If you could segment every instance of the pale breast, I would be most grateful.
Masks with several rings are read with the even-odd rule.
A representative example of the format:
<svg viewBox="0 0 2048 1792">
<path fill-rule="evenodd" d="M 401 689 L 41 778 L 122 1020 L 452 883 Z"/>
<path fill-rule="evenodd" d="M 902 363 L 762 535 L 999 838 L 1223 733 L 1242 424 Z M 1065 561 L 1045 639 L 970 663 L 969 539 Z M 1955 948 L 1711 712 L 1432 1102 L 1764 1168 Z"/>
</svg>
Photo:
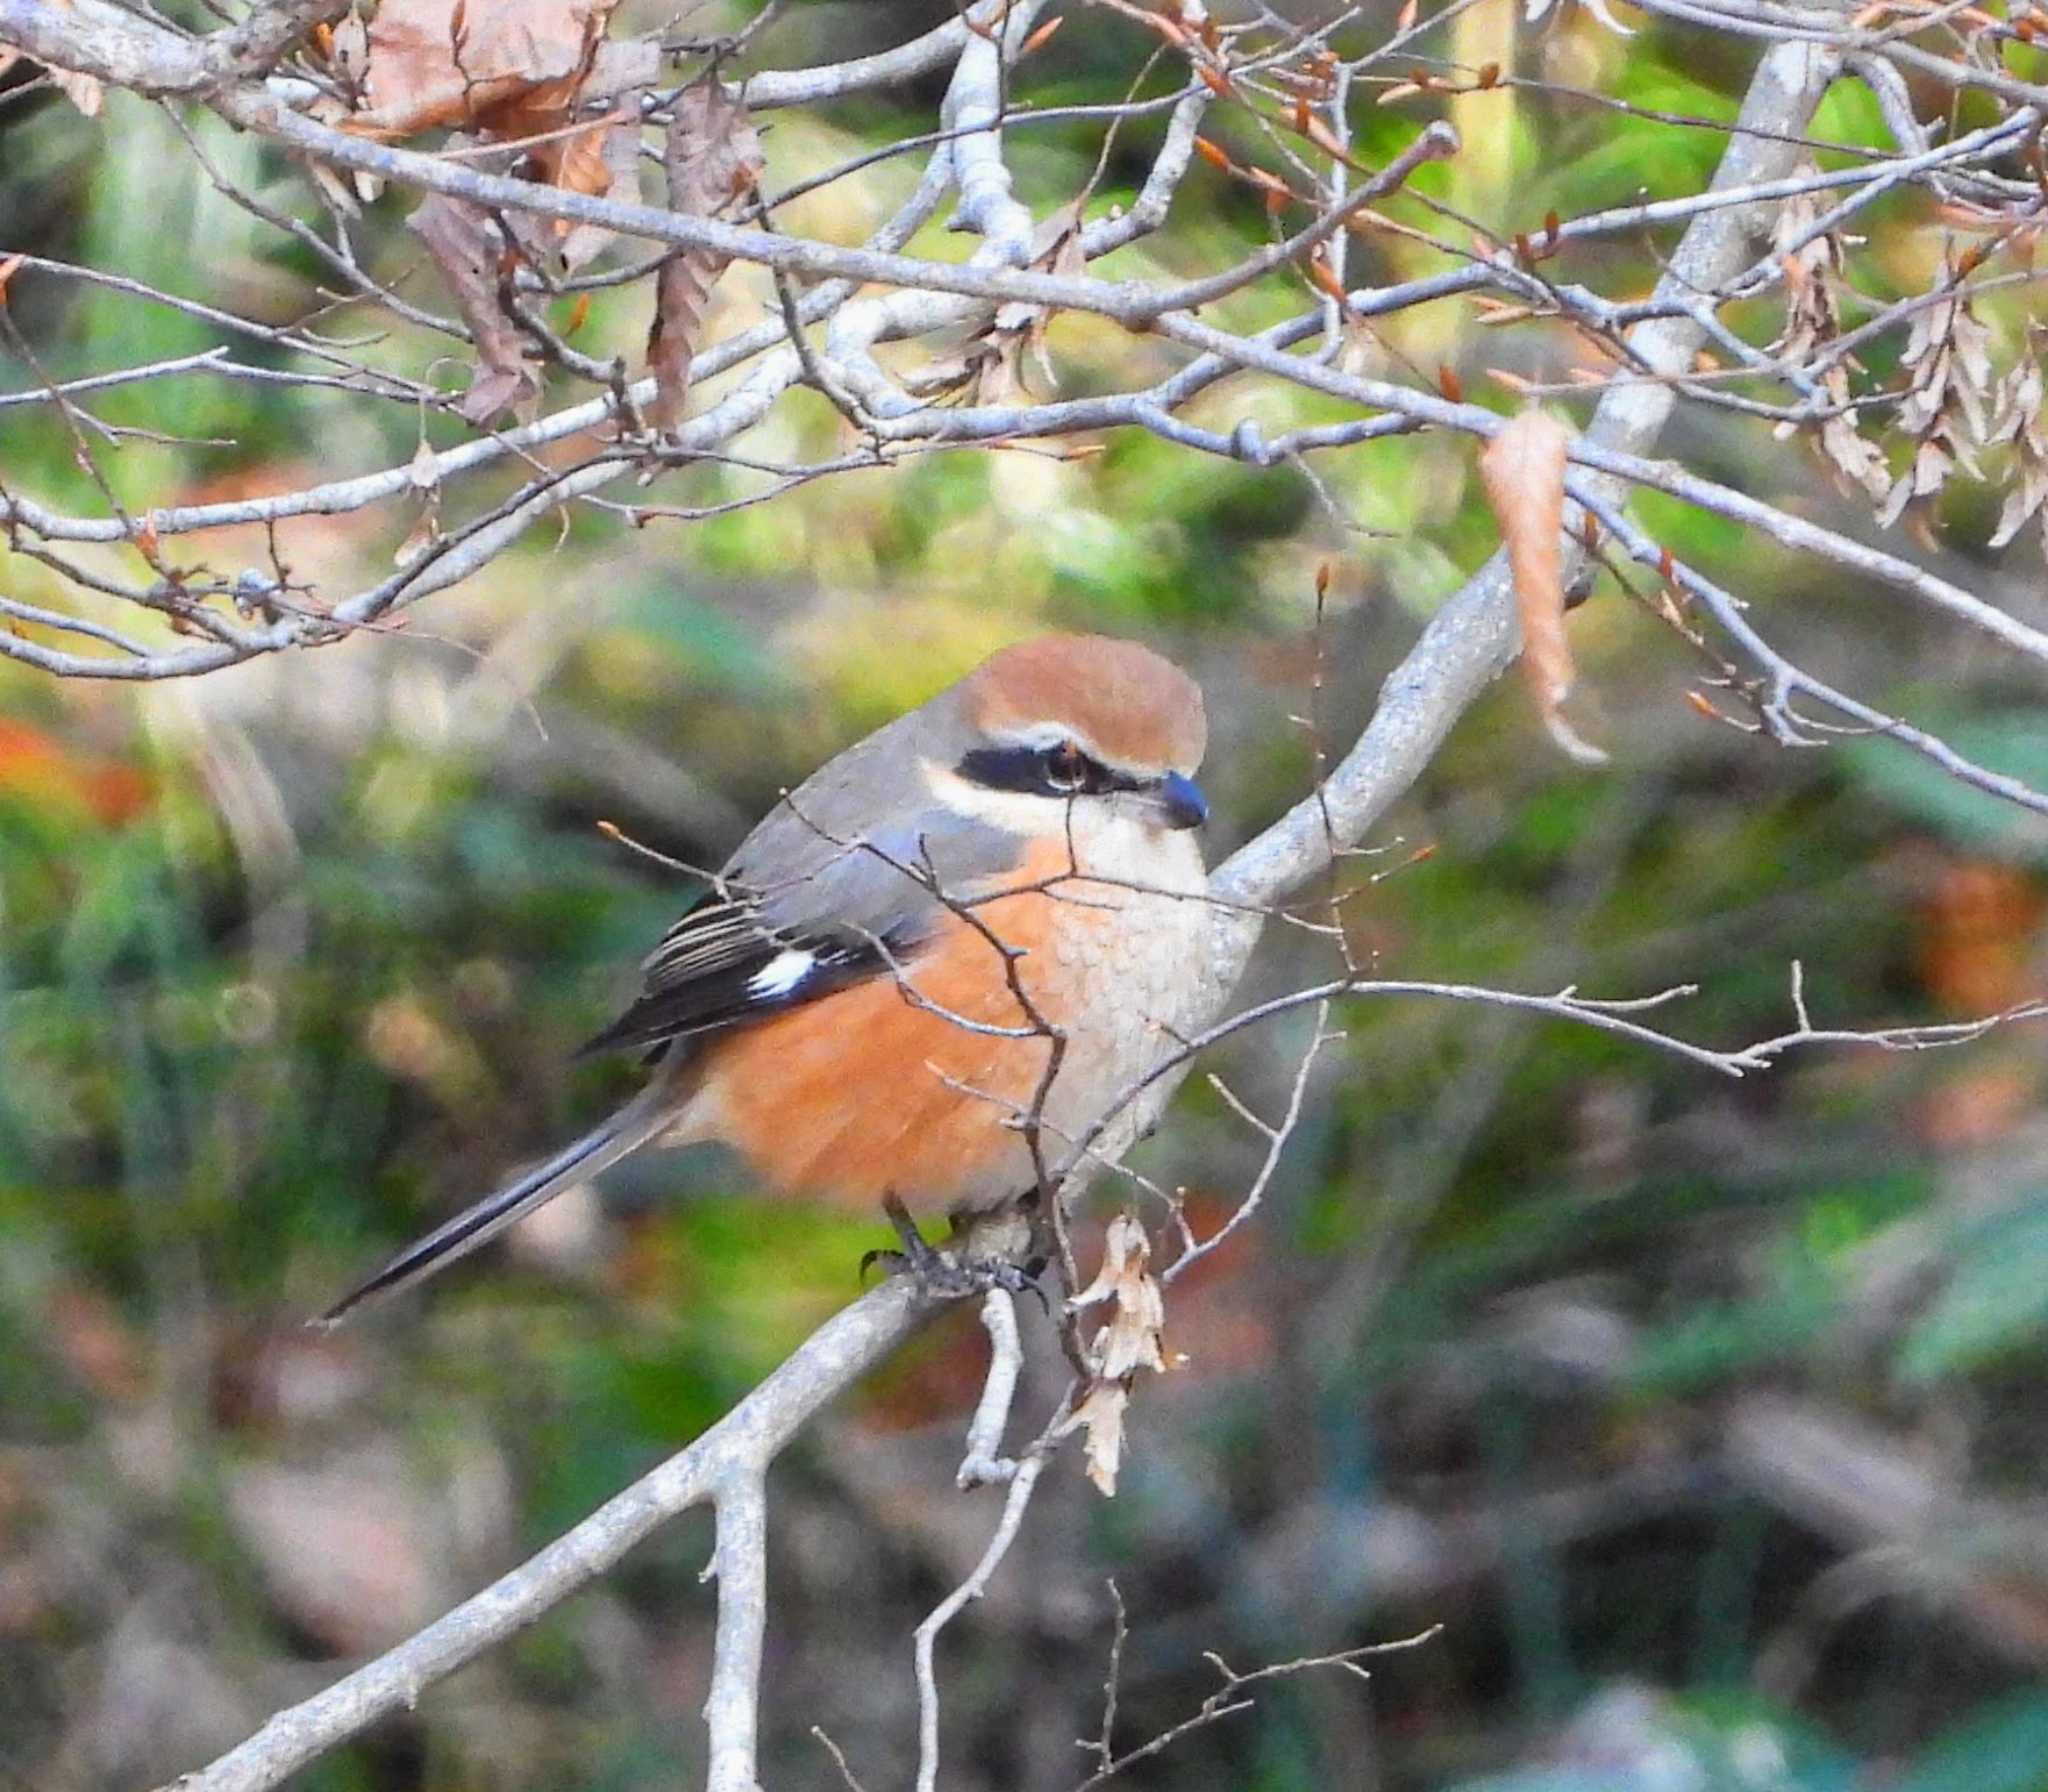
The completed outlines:
<svg viewBox="0 0 2048 1792">
<path fill-rule="evenodd" d="M 1183 1036 L 1201 1002 L 1211 933 L 1200 852 L 1187 834 L 1155 831 L 1111 813 L 1069 840 L 1043 841 L 1026 855 L 1014 881 L 1025 888 L 975 905 L 979 926 L 956 920 L 904 970 L 909 991 L 882 977 L 727 1036 L 703 1054 L 698 1089 L 676 1128 L 676 1139 L 721 1137 L 739 1148 L 766 1189 L 868 1205 L 893 1192 L 917 1210 L 981 1211 L 1016 1198 L 1033 1184 L 1032 1154 L 1016 1123 L 1036 1101 L 1050 1048 L 1045 1037 L 1013 1037 L 1031 1021 L 1009 986 L 1000 945 L 1018 951 L 1017 974 L 1031 1001 L 1067 1041 L 1059 1071 L 1043 1099 L 1043 1150 L 1049 1166 L 1061 1167 L 1104 1110 Z M 1114 1157 L 1155 1120 L 1178 1077 L 1153 1088 L 1118 1116 L 1092 1151 Z"/>
<path fill-rule="evenodd" d="M 1205 869 L 1191 833 L 1158 831 L 1114 813 L 1074 844 L 1074 860 L 1085 875 L 1053 892 L 1061 907 L 1052 933 L 1050 978 L 1057 983 L 1069 1041 L 1065 1061 L 1046 1105 L 1048 1128 L 1073 1143 L 1142 1075 L 1177 1046 L 1197 1019 L 1207 985 L 1210 926 Z M 1148 1090 L 1117 1117 L 1094 1150 L 1113 1157 L 1149 1129 L 1179 1079 L 1175 1076 Z"/>
</svg>

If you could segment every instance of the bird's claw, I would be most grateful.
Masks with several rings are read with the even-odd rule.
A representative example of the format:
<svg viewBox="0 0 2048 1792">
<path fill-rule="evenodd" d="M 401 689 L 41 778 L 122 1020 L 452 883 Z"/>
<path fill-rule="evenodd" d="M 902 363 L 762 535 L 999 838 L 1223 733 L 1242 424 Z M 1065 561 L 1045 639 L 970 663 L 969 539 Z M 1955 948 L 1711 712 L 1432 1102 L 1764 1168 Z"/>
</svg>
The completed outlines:
<svg viewBox="0 0 2048 1792">
<path fill-rule="evenodd" d="M 1049 1315 L 1049 1301 L 1032 1268 L 1000 1257 L 966 1256 L 936 1247 L 926 1240 L 901 1200 L 892 1193 L 884 1197 L 883 1206 L 902 1248 L 867 1251 L 860 1263 L 861 1276 L 879 1264 L 886 1275 L 909 1274 L 923 1292 L 935 1299 L 955 1300 L 999 1289 L 1013 1295 L 1028 1293 L 1037 1298 Z M 1042 1274 L 1042 1259 L 1035 1265 Z"/>
</svg>

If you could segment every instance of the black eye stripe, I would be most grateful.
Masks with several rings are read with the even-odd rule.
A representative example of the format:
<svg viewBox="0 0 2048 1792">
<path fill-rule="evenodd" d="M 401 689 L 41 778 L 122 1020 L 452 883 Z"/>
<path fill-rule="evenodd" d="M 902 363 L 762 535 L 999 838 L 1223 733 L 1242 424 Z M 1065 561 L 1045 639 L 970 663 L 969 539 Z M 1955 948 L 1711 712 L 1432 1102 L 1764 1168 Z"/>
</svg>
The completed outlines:
<svg viewBox="0 0 2048 1792">
<path fill-rule="evenodd" d="M 956 767 L 962 777 L 990 789 L 1059 797 L 1143 788 L 1142 780 L 1111 770 L 1088 756 L 1076 752 L 1082 775 L 1077 784 L 1069 773 L 1057 781 L 1052 774 L 1051 758 L 1061 747 L 1041 749 L 1022 746 L 971 748 Z"/>
</svg>

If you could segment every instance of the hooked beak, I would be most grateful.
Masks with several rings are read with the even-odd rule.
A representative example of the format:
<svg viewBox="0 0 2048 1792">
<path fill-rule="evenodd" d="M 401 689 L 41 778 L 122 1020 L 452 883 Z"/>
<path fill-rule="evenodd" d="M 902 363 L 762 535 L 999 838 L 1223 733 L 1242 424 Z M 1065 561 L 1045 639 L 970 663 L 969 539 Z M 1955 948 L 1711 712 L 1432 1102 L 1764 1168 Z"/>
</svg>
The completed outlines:
<svg viewBox="0 0 2048 1792">
<path fill-rule="evenodd" d="M 1163 812 L 1167 826 L 1175 830 L 1184 830 L 1199 827 L 1207 820 L 1209 803 L 1195 781 L 1176 771 L 1167 773 L 1156 786 L 1155 799 Z"/>
</svg>

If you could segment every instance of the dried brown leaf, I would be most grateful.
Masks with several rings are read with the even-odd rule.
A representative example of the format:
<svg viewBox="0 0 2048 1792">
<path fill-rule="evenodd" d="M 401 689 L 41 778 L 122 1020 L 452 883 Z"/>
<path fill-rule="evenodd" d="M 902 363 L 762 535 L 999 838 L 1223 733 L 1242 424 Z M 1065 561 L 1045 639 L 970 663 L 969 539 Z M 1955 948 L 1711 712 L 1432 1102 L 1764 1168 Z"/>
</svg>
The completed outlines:
<svg viewBox="0 0 2048 1792">
<path fill-rule="evenodd" d="M 1119 1215 L 1106 1229 L 1103 1261 L 1094 1282 L 1074 1297 L 1073 1306 L 1080 1310 L 1107 1300 L 1113 1303 L 1110 1317 L 1088 1344 L 1090 1367 L 1104 1380 L 1121 1380 L 1141 1368 L 1163 1373 L 1170 1366 L 1161 1348 L 1164 1319 L 1163 1293 L 1148 1269 L 1150 1244 L 1141 1224 L 1130 1215 Z"/>
<path fill-rule="evenodd" d="M 1302 133 L 1316 146 L 1334 159 L 1355 170 L 1361 167 L 1322 118 L 1314 114 L 1307 114 L 1303 120 Z"/>
<path fill-rule="evenodd" d="M 1956 464 L 1956 458 L 1937 438 L 1931 437 L 1922 442 L 1916 451 L 1912 475 L 1915 496 L 1932 497 L 1939 493 Z"/>
<path fill-rule="evenodd" d="M 715 217 L 754 186 L 764 166 L 757 133 L 742 107 L 728 99 L 716 79 L 706 79 L 685 90 L 675 103 L 664 156 L 671 210 L 691 216 Z M 655 430 L 672 430 L 680 420 L 687 398 L 694 347 L 712 289 L 730 259 L 705 250 L 683 250 L 663 264 L 657 283 L 657 306 L 648 341 L 648 360 L 658 391 L 646 414 Z"/>
<path fill-rule="evenodd" d="M 1077 1428 L 1085 1431 L 1084 1448 L 1085 1472 L 1103 1496 L 1115 1496 L 1120 1466 L 1129 1393 L 1125 1385 L 1115 1382 L 1097 1382 L 1062 1428 L 1063 1435 Z"/>
<path fill-rule="evenodd" d="M 1993 548 L 2002 548 L 2011 542 L 2031 517 L 2040 512 L 2048 496 L 2048 471 L 2030 465 L 2022 468 L 2013 489 L 2008 492 L 1996 527 L 1987 545 Z"/>
<path fill-rule="evenodd" d="M 1564 425 L 1537 408 L 1516 415 L 1490 442 L 1479 460 L 1483 486 L 1501 532 L 1509 559 L 1523 642 L 1523 662 L 1540 715 L 1552 737 L 1567 754 L 1582 764 L 1602 763 L 1607 755 L 1579 738 L 1562 715 L 1561 706 L 1573 687 L 1574 671 L 1566 629 L 1561 546 L 1565 473 L 1572 434 Z"/>
<path fill-rule="evenodd" d="M 437 193 L 424 200 L 408 218 L 408 228 L 419 238 L 443 274 L 473 338 L 477 361 L 470 388 L 458 409 L 466 420 L 479 425 L 507 407 L 520 408 L 539 396 L 540 380 L 527 360 L 520 331 L 502 307 L 496 275 L 497 246 L 483 212 L 461 201 Z"/>
<path fill-rule="evenodd" d="M 430 497 L 405 537 L 393 553 L 393 566 L 402 571 L 416 564 L 443 536 L 439 526 L 439 503 Z"/>
<path fill-rule="evenodd" d="M 565 189 L 637 204 L 640 198 L 640 88 L 627 87 L 616 91 L 617 103 L 610 119 L 564 139 L 562 155 L 552 158 L 537 152 L 541 178 Z M 603 226 L 555 221 L 556 251 L 565 272 L 573 273 L 585 266 L 608 246 L 616 234 Z M 592 79 L 593 86 L 605 77 L 607 59 L 612 51 L 652 49 L 651 45 L 608 45 L 603 46 Z"/>
<path fill-rule="evenodd" d="M 1909 470 L 1892 484 L 1889 496 L 1876 512 L 1876 520 L 1880 527 L 1889 528 L 1897 522 L 1913 494 L 1913 473 Z"/>
<path fill-rule="evenodd" d="M 617 0 L 493 0 L 470 11 L 463 0 L 383 0 L 368 28 L 364 88 L 369 107 L 344 121 L 347 129 L 384 139 L 402 137 L 438 124 L 503 124 L 494 113 L 553 86 L 541 104 L 559 125 L 573 108 Z"/>
<path fill-rule="evenodd" d="M 1855 415 L 1851 412 L 1829 418 L 1822 426 L 1820 440 L 1823 452 L 1845 479 L 1860 489 L 1873 501 L 1883 500 L 1891 484 L 1885 456 L 1856 426 Z"/>
<path fill-rule="evenodd" d="M 2024 439 L 2038 451 L 2048 452 L 2048 439 L 2042 432 L 2044 381 L 2041 362 L 2029 354 L 2014 364 L 1999 388 L 1996 418 L 1986 441 L 1994 443 Z"/>
<path fill-rule="evenodd" d="M 1343 282 L 1331 267 L 1324 252 L 1319 247 L 1306 258 L 1302 266 L 1307 278 L 1316 288 L 1342 305 L 1348 305 L 1348 294 Z"/>
<path fill-rule="evenodd" d="M 93 76 L 52 65 L 45 65 L 45 71 L 54 86 L 58 88 L 79 112 L 89 118 L 97 117 L 103 106 L 104 88 L 100 80 Z"/>
</svg>

